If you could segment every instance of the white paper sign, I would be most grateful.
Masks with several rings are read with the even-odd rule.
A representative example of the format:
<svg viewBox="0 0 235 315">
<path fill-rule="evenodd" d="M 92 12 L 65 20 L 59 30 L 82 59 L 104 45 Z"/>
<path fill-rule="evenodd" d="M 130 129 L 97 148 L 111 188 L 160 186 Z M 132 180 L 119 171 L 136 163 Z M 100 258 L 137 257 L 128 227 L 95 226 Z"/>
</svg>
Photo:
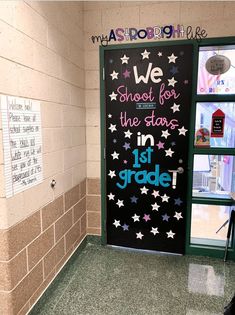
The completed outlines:
<svg viewBox="0 0 235 315">
<path fill-rule="evenodd" d="M 5 180 L 5 185 L 6 197 L 10 197 L 40 183 L 43 179 L 42 164 L 42 148 L 41 123 L 40 102 L 38 101 L 16 97 L 1 95 L 1 109 L 2 117 L 3 139 L 4 160 Z"/>
</svg>

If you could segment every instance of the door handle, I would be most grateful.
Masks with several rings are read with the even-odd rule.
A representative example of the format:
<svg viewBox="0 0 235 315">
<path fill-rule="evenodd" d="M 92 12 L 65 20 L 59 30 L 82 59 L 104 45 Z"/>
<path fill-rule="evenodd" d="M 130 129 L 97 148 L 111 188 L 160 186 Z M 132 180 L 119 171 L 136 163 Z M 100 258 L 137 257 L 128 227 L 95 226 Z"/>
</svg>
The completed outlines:
<svg viewBox="0 0 235 315">
<path fill-rule="evenodd" d="M 184 173 L 184 168 L 183 167 L 179 167 L 175 170 L 167 170 L 170 172 L 182 174 Z"/>
<path fill-rule="evenodd" d="M 181 174 L 184 173 L 184 168 L 182 167 L 178 167 L 177 169 L 177 173 Z"/>
</svg>

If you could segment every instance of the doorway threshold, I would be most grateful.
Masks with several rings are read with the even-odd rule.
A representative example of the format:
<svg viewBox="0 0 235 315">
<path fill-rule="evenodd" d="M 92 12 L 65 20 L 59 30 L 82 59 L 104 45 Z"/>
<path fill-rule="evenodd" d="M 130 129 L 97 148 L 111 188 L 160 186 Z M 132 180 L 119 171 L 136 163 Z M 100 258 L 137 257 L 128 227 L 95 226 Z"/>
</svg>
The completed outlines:
<svg viewBox="0 0 235 315">
<path fill-rule="evenodd" d="M 157 251 L 153 250 L 149 250 L 133 248 L 121 246 L 111 245 L 107 244 L 106 247 L 115 249 L 116 250 L 131 252 L 143 253 L 156 255 L 163 256 L 183 256 L 182 254 L 167 252 Z"/>
</svg>

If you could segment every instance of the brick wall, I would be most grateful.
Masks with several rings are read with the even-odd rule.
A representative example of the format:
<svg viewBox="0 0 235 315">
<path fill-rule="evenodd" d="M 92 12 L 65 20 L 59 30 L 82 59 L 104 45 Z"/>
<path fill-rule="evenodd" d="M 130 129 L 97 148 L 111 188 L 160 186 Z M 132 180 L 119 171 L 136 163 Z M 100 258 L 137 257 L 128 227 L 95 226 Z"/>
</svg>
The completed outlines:
<svg viewBox="0 0 235 315">
<path fill-rule="evenodd" d="M 101 200 L 100 183 L 100 179 L 92 178 L 88 178 L 87 181 L 87 196 L 86 200 L 87 212 L 87 234 L 96 235 L 101 235 L 101 224 L 100 226 L 101 218 Z"/>
<path fill-rule="evenodd" d="M 0 6 L 0 93 L 39 100 L 41 105 L 43 152 L 43 182 L 10 198 L 5 198 L 4 183 L 4 173 L 1 122 L 0 125 L 0 279 L 0 313 L 5 315 L 26 313 L 75 249 L 86 234 L 86 169 L 85 92 L 83 33 L 83 2 L 75 2 L 1 1 Z M 50 183 L 53 178 L 57 183 L 54 190 L 50 187 Z"/>
<path fill-rule="evenodd" d="M 86 181 L 84 180 L 80 184 L 58 197 L 51 203 L 43 207 L 27 218 L 9 229 L 1 230 L 0 235 L 0 273 L 1 277 L 0 290 L 0 314 L 17 314 L 23 308 L 25 312 L 30 308 L 57 273 L 66 261 L 86 235 Z"/>
</svg>

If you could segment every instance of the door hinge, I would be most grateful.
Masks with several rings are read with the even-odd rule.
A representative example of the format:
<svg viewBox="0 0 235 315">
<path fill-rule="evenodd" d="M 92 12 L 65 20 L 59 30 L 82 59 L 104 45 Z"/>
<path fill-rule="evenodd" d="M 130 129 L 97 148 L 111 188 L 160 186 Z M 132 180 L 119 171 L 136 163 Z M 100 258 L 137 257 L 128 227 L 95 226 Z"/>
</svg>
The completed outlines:
<svg viewBox="0 0 235 315">
<path fill-rule="evenodd" d="M 105 80 L 105 68 L 103 68 L 103 80 Z"/>
<path fill-rule="evenodd" d="M 106 158 L 106 148 L 104 147 L 103 152 L 103 156 L 105 160 Z"/>
</svg>

